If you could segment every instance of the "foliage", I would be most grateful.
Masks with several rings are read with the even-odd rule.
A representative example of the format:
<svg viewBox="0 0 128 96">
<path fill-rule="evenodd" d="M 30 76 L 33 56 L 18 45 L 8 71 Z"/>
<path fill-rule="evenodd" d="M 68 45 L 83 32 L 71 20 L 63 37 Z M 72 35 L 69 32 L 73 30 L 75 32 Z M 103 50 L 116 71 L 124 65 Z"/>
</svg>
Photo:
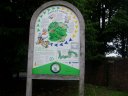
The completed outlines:
<svg viewBox="0 0 128 96">
<path fill-rule="evenodd" d="M 128 24 L 128 6 L 127 8 L 128 1 L 126 0 L 74 0 L 65 0 L 76 6 L 81 12 L 85 20 L 86 26 L 86 31 L 85 29 L 86 35 L 86 59 L 95 58 L 93 57 L 101 56 L 105 56 L 106 51 L 107 52 L 112 52 L 116 49 L 118 53 L 122 55 L 123 58 L 128 57 L 128 34 L 127 30 Z M 32 15 L 37 8 L 42 4 L 51 0 L 2 0 L 4 1 L 0 1 L 0 13 L 1 11 L 0 18 L 0 22 L 1 20 L 0 27 L 0 42 L 2 47 L 1 52 L 1 64 L 6 64 L 2 66 L 4 67 L 9 66 L 8 70 L 9 69 L 11 70 L 20 71 L 22 68 L 20 66 L 27 66 L 27 55 L 29 27 L 29 23 Z M 109 42 L 113 42 L 114 44 L 115 45 L 111 46 L 107 44 Z M 26 70 L 25 67 L 22 69 Z M 66 37 L 66 34 L 62 34 L 65 35 Z M 9 68 L 11 67 L 12 69 Z"/>
<path fill-rule="evenodd" d="M 128 35 L 127 31 L 128 25 L 128 12 L 126 10 L 120 9 L 119 9 L 117 13 L 116 12 L 115 16 L 113 16 L 111 24 L 109 25 L 107 29 L 108 33 L 112 32 L 110 33 L 112 34 L 110 40 L 112 40 L 112 41 L 114 45 L 117 50 L 118 53 L 122 55 L 123 58 L 128 57 L 128 52 L 127 54 L 128 48 L 127 49 L 128 43 Z"/>
<path fill-rule="evenodd" d="M 84 10 L 85 10 L 84 13 L 86 25 L 86 58 L 92 58 L 96 56 L 97 55 L 101 55 L 105 56 L 105 53 L 108 52 L 113 52 L 116 50 L 123 57 L 127 57 L 127 55 L 128 53 L 126 53 L 128 49 L 127 46 L 127 41 L 128 43 L 127 36 L 127 20 L 127 12 L 126 10 L 128 2 L 126 1 L 121 2 L 121 0 L 85 0 L 85 6 L 86 6 Z M 113 42 L 114 44 L 113 46 L 106 44 L 109 42 Z M 117 43 L 121 45 L 117 47 L 114 41 L 119 42 Z M 122 12 L 121 14 L 121 9 L 123 9 Z M 115 20 L 117 21 L 119 22 L 115 22 Z M 117 31 L 118 29 L 118 33 Z M 120 16 L 117 16 L 118 15 Z M 119 25 L 121 26 L 118 26 Z"/>
</svg>

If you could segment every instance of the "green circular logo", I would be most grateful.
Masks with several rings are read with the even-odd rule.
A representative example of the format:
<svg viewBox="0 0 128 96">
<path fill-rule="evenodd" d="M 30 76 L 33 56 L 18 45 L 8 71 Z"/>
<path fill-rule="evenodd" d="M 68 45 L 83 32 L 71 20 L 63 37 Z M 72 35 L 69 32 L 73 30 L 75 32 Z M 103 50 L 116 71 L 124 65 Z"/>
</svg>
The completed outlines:
<svg viewBox="0 0 128 96">
<path fill-rule="evenodd" d="M 51 70 L 53 73 L 57 73 L 60 72 L 61 68 L 60 64 L 56 63 L 53 63 L 51 66 Z"/>
</svg>

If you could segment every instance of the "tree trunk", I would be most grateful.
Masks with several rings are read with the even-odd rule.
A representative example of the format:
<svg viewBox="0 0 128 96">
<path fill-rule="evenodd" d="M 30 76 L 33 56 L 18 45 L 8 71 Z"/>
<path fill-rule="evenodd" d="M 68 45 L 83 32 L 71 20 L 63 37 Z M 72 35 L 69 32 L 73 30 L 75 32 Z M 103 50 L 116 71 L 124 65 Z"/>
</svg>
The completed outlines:
<svg viewBox="0 0 128 96">
<path fill-rule="evenodd" d="M 126 57 L 125 50 L 125 39 L 124 32 L 122 32 L 121 35 L 121 43 L 122 47 L 121 50 L 122 58 L 125 58 Z"/>
<path fill-rule="evenodd" d="M 110 23 L 112 14 L 112 8 L 110 6 L 109 11 L 108 23 Z"/>
<path fill-rule="evenodd" d="M 128 57 L 128 37 L 127 35 L 127 39 L 126 48 L 126 57 Z"/>
<path fill-rule="evenodd" d="M 102 33 L 104 31 L 105 27 L 105 4 L 102 4 Z"/>
</svg>

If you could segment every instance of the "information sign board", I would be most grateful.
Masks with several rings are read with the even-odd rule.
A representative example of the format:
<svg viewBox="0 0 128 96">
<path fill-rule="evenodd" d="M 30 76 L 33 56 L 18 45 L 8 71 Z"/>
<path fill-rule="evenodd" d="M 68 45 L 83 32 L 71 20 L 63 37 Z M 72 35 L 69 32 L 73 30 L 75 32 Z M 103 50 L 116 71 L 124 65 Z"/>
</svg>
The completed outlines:
<svg viewBox="0 0 128 96">
<path fill-rule="evenodd" d="M 79 96 L 84 96 L 84 87 L 85 57 L 85 25 L 83 17 L 79 10 L 74 6 L 68 2 L 64 1 L 54 0 L 56 1 L 51 1 L 44 4 L 37 9 L 34 13 L 31 19 L 30 28 L 29 42 L 28 59 L 27 77 L 27 81 L 26 96 L 32 96 L 32 79 L 36 79 L 55 80 L 79 80 Z"/>
</svg>

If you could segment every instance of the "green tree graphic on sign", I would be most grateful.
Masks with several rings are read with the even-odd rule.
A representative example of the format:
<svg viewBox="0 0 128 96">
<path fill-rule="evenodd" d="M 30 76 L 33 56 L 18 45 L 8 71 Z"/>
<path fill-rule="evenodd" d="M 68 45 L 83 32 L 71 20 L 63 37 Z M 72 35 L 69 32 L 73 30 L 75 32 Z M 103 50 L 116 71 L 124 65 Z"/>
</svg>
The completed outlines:
<svg viewBox="0 0 128 96">
<path fill-rule="evenodd" d="M 67 27 L 68 29 L 67 24 L 60 22 L 53 22 L 51 23 L 50 24 L 48 28 L 49 38 L 49 40 L 54 42 L 58 41 L 61 42 L 65 41 L 65 39 L 67 35 Z"/>
</svg>

